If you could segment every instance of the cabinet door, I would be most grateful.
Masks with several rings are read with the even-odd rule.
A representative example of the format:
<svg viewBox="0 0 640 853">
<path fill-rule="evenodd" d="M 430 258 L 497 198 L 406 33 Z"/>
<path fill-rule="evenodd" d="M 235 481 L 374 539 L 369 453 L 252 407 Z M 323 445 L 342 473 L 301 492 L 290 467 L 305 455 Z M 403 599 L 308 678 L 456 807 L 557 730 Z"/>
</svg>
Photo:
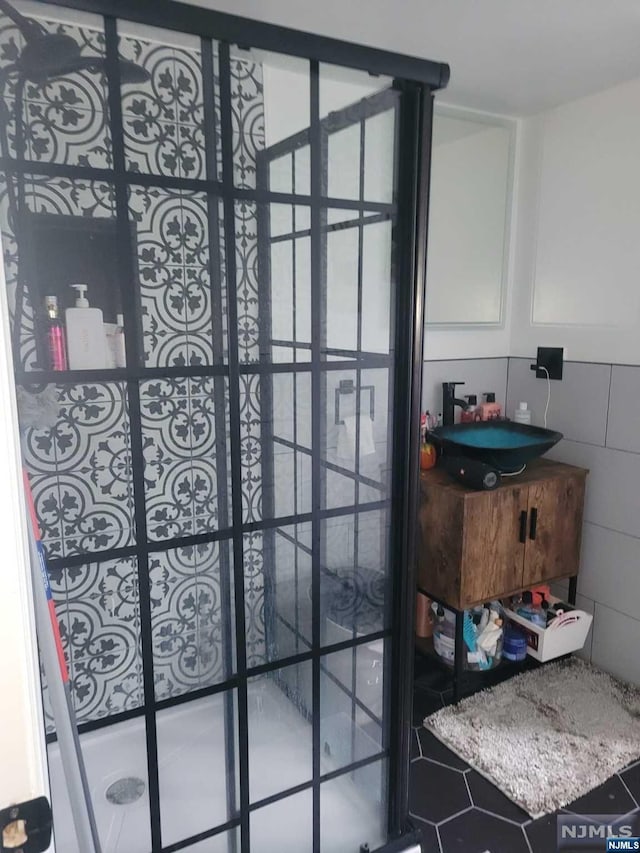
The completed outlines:
<svg viewBox="0 0 640 853">
<path fill-rule="evenodd" d="M 524 586 L 545 580 L 578 574 L 582 527 L 585 480 L 585 474 L 578 473 L 532 484 L 529 488 L 529 515 L 524 566 Z"/>
<path fill-rule="evenodd" d="M 464 539 L 462 577 L 462 598 L 465 606 L 485 601 L 521 589 L 524 565 L 528 486 L 514 486 L 493 491 L 470 494 L 465 501 Z"/>
</svg>

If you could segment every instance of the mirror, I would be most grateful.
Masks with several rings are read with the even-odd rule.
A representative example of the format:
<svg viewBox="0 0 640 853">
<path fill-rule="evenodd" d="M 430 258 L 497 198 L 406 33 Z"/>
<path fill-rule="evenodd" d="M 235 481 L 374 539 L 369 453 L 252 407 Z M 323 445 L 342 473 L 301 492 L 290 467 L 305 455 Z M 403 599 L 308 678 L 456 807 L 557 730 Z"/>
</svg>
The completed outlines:
<svg viewBox="0 0 640 853">
<path fill-rule="evenodd" d="M 515 121 L 436 104 L 434 115 L 427 276 L 426 319 L 429 326 L 499 326 L 503 323 L 509 252 L 509 236 L 515 132 Z"/>
</svg>

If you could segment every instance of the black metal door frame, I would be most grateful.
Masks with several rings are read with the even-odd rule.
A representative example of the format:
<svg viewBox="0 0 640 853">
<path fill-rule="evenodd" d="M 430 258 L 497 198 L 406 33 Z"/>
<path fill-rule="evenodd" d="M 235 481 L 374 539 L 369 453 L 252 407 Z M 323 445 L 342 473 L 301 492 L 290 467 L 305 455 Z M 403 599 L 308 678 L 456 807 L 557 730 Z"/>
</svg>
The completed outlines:
<svg viewBox="0 0 640 853">
<path fill-rule="evenodd" d="M 164 0 L 62 0 L 56 4 L 104 15 L 113 170 L 30 161 L 19 150 L 15 159 L 1 158 L 0 167 L 13 180 L 30 174 L 107 182 L 114 186 L 127 352 L 127 369 L 16 374 L 18 384 L 39 382 L 122 381 L 126 383 L 130 417 L 137 545 L 91 555 L 93 560 L 135 556 L 138 562 L 145 703 L 141 712 L 131 712 L 83 727 L 87 730 L 144 713 L 146 725 L 152 850 L 170 853 L 237 826 L 241 829 L 240 853 L 249 853 L 249 812 L 309 787 L 313 789 L 313 850 L 320 853 L 320 783 L 385 757 L 389 759 L 389 838 L 397 838 L 408 830 L 408 775 L 411 702 L 415 532 L 418 479 L 419 424 L 432 106 L 432 92 L 447 83 L 449 66 L 358 46 Z M 383 753 L 321 776 L 319 751 L 320 643 L 319 581 L 320 526 L 323 518 L 355 514 L 358 506 L 321 510 L 319 454 L 312 459 L 312 512 L 296 516 L 242 524 L 239 379 L 244 375 L 309 371 L 314 402 L 321 400 L 320 342 L 321 258 L 319 240 L 312 241 L 312 360 L 306 364 L 239 363 L 235 267 L 234 205 L 237 200 L 311 205 L 311 233 L 322 231 L 321 208 L 357 209 L 357 204 L 327 197 L 321 181 L 319 95 L 319 61 L 392 76 L 400 93 L 398 226 L 394 233 L 396 282 L 394 406 L 395 412 L 392 495 L 393 619 L 390 630 L 322 648 L 322 655 L 393 637 L 390 743 Z M 127 191 L 133 185 L 205 192 L 209 203 L 210 243 L 213 251 L 219 227 L 225 235 L 229 349 L 228 363 L 223 365 L 221 352 L 212 367 L 142 368 L 141 311 L 137 295 Z M 212 65 L 212 38 L 219 42 L 221 94 L 223 179 L 189 179 L 127 172 L 120 95 L 117 32 L 117 18 L 200 35 L 207 101 L 207 71 Z M 229 384 L 232 494 L 225 527 L 212 533 L 153 542 L 147 541 L 140 394 L 140 383 L 153 377 L 215 376 L 215 397 L 223 399 L 225 381 Z M 216 541 L 233 552 L 234 608 L 229 584 L 223 589 L 226 632 L 230 636 L 235 608 L 236 673 L 228 659 L 224 682 L 161 701 L 155 700 L 148 564 L 152 552 Z M 310 60 L 311 144 L 311 197 L 234 188 L 229 70 L 231 43 L 297 55 Z M 238 818 L 162 848 L 160 829 L 160 798 L 157 757 L 156 713 L 171 706 L 236 689 L 240 739 L 238 755 L 226 756 L 232 766 L 239 765 L 239 803 L 229 801 L 230 810 L 238 809 Z M 311 522 L 313 553 L 313 650 L 248 669 L 245 650 L 243 563 L 243 536 L 248 532 L 272 530 L 287 523 Z M 248 783 L 247 678 L 311 660 L 313 667 L 313 781 L 250 805 Z M 86 554 L 50 561 L 51 568 L 80 565 L 88 559 Z M 353 370 L 352 358 L 323 364 L 322 370 Z M 321 431 L 319 417 L 313 416 L 312 445 L 318 448 Z M 207 159 L 211 164 L 216 153 L 208 142 Z M 218 201 L 223 204 L 222 222 L 218 223 Z M 358 367 L 376 365 L 374 356 Z"/>
</svg>

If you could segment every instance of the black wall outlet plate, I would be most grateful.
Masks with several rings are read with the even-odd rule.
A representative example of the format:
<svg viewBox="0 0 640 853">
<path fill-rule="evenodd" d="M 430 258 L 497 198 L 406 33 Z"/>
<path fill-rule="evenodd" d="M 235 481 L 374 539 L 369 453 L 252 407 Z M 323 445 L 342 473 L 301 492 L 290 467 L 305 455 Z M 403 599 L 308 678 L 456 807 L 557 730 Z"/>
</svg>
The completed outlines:
<svg viewBox="0 0 640 853">
<path fill-rule="evenodd" d="M 550 380 L 561 380 L 563 377 L 563 366 L 564 352 L 562 347 L 538 347 L 537 356 L 536 368 L 545 367 L 548 371 Z M 547 378 L 544 370 L 536 369 L 536 378 Z"/>
</svg>

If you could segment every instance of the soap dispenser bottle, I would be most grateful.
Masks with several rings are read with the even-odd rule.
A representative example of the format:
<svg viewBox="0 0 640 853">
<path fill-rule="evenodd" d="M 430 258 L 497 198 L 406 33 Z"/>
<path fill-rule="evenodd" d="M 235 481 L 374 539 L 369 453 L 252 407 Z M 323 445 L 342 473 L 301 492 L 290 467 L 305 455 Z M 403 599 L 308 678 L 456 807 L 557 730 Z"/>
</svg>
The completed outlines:
<svg viewBox="0 0 640 853">
<path fill-rule="evenodd" d="M 65 315 L 69 369 L 74 370 L 103 369 L 107 366 L 106 347 L 103 319 L 103 314 L 100 309 L 91 307 L 86 297 L 87 285 L 83 284 L 74 284 L 70 286 L 78 292 L 74 307 L 66 310 Z"/>
<path fill-rule="evenodd" d="M 466 395 L 467 405 L 466 409 L 462 410 L 460 416 L 460 423 L 472 423 L 480 419 L 480 413 L 478 412 L 477 395 Z"/>
<path fill-rule="evenodd" d="M 479 407 L 481 414 L 481 418 L 483 421 L 500 419 L 501 415 L 501 405 L 495 401 L 495 392 L 485 392 L 483 395 L 484 399 L 483 403 Z"/>
</svg>

